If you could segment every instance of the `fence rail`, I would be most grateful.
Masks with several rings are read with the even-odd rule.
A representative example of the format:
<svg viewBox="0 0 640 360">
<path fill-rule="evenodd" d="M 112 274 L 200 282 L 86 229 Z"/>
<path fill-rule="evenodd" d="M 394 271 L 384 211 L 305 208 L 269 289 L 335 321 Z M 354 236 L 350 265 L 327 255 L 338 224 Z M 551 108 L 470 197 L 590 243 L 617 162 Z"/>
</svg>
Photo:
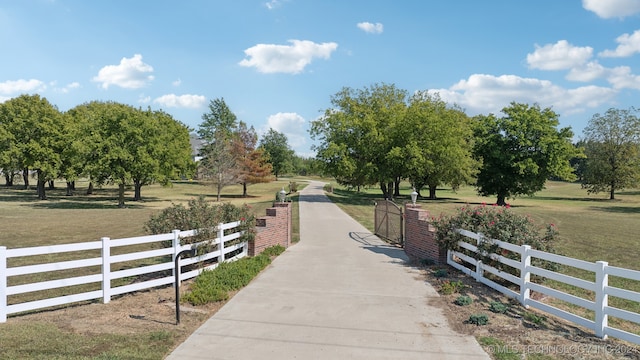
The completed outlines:
<svg viewBox="0 0 640 360">
<path fill-rule="evenodd" d="M 175 269 L 175 258 L 181 251 L 191 249 L 194 244 L 181 245 L 179 239 L 196 235 L 196 230 L 178 231 L 164 234 L 118 239 L 103 238 L 99 241 L 69 244 L 10 249 L 0 246 L 0 323 L 6 322 L 7 315 L 78 302 L 99 299 L 108 304 L 113 296 L 173 284 L 177 270 L 180 281 L 196 277 L 202 270 L 215 268 L 219 263 L 236 260 L 247 255 L 248 247 L 246 241 L 225 246 L 229 242 L 240 238 L 243 232 L 237 231 L 225 235 L 225 230 L 235 229 L 240 225 L 240 221 L 223 224 L 216 226 L 217 235 L 215 239 L 199 242 L 195 246 L 209 242 L 217 244 L 217 248 L 211 252 L 180 260 L 180 265 Z M 100 266 L 101 273 L 11 285 L 9 278 L 44 273 L 53 273 L 63 270 L 79 269 Z M 100 289 L 29 301 L 9 303 L 8 297 L 40 291 L 67 288 L 87 284 L 99 285 Z M 20 266 L 7 266 L 9 259 L 41 257 L 72 252 L 87 252 L 81 255 L 88 256 L 82 259 L 40 263 Z M 113 286 L 112 281 L 150 274 L 162 274 L 172 270 L 172 275 L 157 277 L 147 280 L 117 286 Z M 127 268 L 123 264 L 146 259 L 163 259 L 164 261 L 150 265 L 143 265 Z M 182 267 L 213 259 L 218 261 L 207 266 L 181 273 Z M 155 244 L 151 250 L 127 252 L 126 246 Z M 111 249 L 122 248 L 122 254 L 111 255 Z M 99 257 L 94 256 L 97 249 L 101 252 Z M 230 252 L 235 255 L 227 257 Z"/>
<path fill-rule="evenodd" d="M 533 307 L 577 324 L 594 331 L 595 335 L 603 339 L 610 336 L 640 345 L 640 335 L 609 326 L 608 321 L 609 316 L 640 324 L 640 314 L 610 306 L 608 301 L 610 296 L 637 302 L 640 302 L 640 292 L 610 286 L 608 280 L 610 275 L 624 279 L 640 281 L 640 271 L 609 266 L 607 262 L 599 261 L 594 263 L 532 249 L 528 244 L 520 246 L 493 239 L 485 239 L 482 235 L 463 230 L 457 230 L 463 236 L 475 240 L 476 245 L 462 240 L 457 244 L 462 248 L 478 254 L 477 246 L 482 241 L 490 241 L 500 248 L 520 255 L 520 261 L 513 260 L 498 254 L 490 254 L 491 259 L 516 269 L 519 277 L 486 264 L 472 256 L 455 251 L 449 250 L 447 254 L 447 263 L 486 285 L 512 298 L 516 299 L 525 307 Z M 530 291 L 535 291 L 595 312 L 595 319 L 591 320 L 531 298 Z M 535 258 L 587 271 L 595 274 L 595 281 L 588 281 L 538 267 L 531 264 L 531 260 Z M 595 294 L 592 300 L 579 297 L 531 281 L 532 274 L 591 291 Z M 514 290 L 485 277 L 484 272 L 490 273 L 514 285 L 520 290 Z"/>
</svg>

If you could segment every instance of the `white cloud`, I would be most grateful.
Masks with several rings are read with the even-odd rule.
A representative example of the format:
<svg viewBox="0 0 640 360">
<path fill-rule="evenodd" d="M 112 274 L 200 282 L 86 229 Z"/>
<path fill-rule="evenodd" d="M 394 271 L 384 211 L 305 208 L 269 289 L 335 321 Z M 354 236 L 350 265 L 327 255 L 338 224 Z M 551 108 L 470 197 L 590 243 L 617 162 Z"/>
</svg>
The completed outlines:
<svg viewBox="0 0 640 360">
<path fill-rule="evenodd" d="M 616 89 L 628 88 L 633 89 L 640 89 L 640 76 L 631 73 L 631 68 L 627 66 L 622 66 L 610 69 L 610 73 L 607 79 Z"/>
<path fill-rule="evenodd" d="M 278 7 L 282 6 L 282 5 L 284 1 L 278 0 L 273 0 L 266 2 L 265 5 L 269 10 L 272 10 Z"/>
<path fill-rule="evenodd" d="M 326 59 L 330 58 L 332 52 L 336 50 L 338 45 L 333 42 L 319 44 L 306 40 L 289 40 L 290 45 L 259 44 L 245 50 L 244 54 L 250 58 L 242 60 L 239 65 L 247 67 L 255 67 L 260 73 L 284 73 L 297 74 L 303 71 L 305 67 L 311 63 L 314 58 L 321 58 Z"/>
<path fill-rule="evenodd" d="M 180 78 L 172 82 L 172 85 L 176 87 L 180 86 L 181 84 L 181 80 Z"/>
<path fill-rule="evenodd" d="M 530 68 L 545 70 L 562 70 L 571 68 L 586 63 L 592 56 L 593 52 L 593 48 L 589 47 L 577 47 L 572 45 L 565 40 L 561 40 L 554 44 L 547 44 L 541 47 L 535 44 L 535 51 L 527 55 L 527 62 Z"/>
<path fill-rule="evenodd" d="M 123 88 L 134 89 L 143 87 L 148 83 L 154 79 L 154 76 L 147 74 L 153 72 L 153 67 L 143 62 L 141 54 L 136 54 L 131 58 L 122 58 L 119 65 L 108 65 L 102 68 L 92 80 L 96 82 L 102 83 L 102 87 L 107 90 L 110 85 L 115 85 Z"/>
<path fill-rule="evenodd" d="M 625 33 L 617 38 L 616 41 L 619 45 L 615 50 L 606 50 L 600 53 L 599 52 L 599 56 L 606 57 L 628 57 L 636 53 L 640 53 L 640 30 L 636 30 L 633 34 L 630 35 Z"/>
<path fill-rule="evenodd" d="M 153 100 L 154 102 L 162 105 L 168 107 L 191 108 L 199 108 L 205 105 L 206 101 L 205 96 L 199 95 L 194 95 L 188 94 L 182 95 L 168 94 L 157 98 Z"/>
<path fill-rule="evenodd" d="M 377 23 L 361 22 L 357 24 L 358 28 L 368 33 L 379 34 L 383 32 L 384 28 L 384 27 L 382 23 Z"/>
<path fill-rule="evenodd" d="M 46 89 L 46 84 L 40 80 L 32 79 L 28 80 L 20 79 L 15 81 L 9 80 L 4 82 L 0 82 L 0 94 L 9 95 L 21 93 L 36 92 L 42 91 Z"/>
<path fill-rule="evenodd" d="M 149 96 L 145 96 L 144 94 L 140 94 L 137 102 L 143 104 L 147 104 L 151 102 L 151 97 Z"/>
<path fill-rule="evenodd" d="M 571 81 L 588 82 L 593 81 L 597 79 L 606 77 L 609 71 L 608 69 L 604 67 L 596 61 L 592 61 L 584 65 L 572 68 L 568 74 L 567 73 L 566 79 Z"/>
<path fill-rule="evenodd" d="M 466 109 L 470 115 L 493 113 L 499 113 L 504 107 L 509 105 L 512 101 L 531 104 L 536 103 L 543 107 L 552 107 L 555 111 L 567 113 L 574 113 L 583 111 L 587 108 L 596 107 L 609 101 L 616 95 L 617 91 L 610 88 L 594 86 L 588 86 L 571 89 L 566 89 L 556 85 L 549 81 L 531 78 L 524 78 L 513 75 L 507 75 L 497 76 L 481 74 L 473 74 L 466 80 L 462 80 L 448 89 L 431 90 L 439 93 L 442 99 L 450 103 L 455 103 Z"/>
<path fill-rule="evenodd" d="M 305 119 L 296 113 L 278 113 L 268 117 L 266 128 L 267 131 L 270 128 L 286 135 L 289 144 L 293 149 L 298 148 L 306 144 Z"/>
<path fill-rule="evenodd" d="M 612 18 L 617 17 L 621 18 L 633 15 L 640 12 L 640 0 L 583 0 L 582 3 L 585 9 L 593 12 L 601 18 Z"/>
<path fill-rule="evenodd" d="M 55 87 L 55 82 L 52 84 L 50 84 L 54 87 L 54 91 L 56 91 L 65 94 L 69 93 L 71 90 L 75 89 L 80 88 L 80 84 L 78 82 L 74 82 L 70 83 L 63 87 L 59 88 Z"/>
</svg>

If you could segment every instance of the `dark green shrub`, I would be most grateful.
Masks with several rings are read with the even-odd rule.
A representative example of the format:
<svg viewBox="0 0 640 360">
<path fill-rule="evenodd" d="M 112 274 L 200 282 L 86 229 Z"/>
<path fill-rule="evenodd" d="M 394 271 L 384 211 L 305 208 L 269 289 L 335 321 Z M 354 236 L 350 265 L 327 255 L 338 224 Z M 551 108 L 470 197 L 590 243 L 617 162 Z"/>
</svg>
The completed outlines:
<svg viewBox="0 0 640 360">
<path fill-rule="evenodd" d="M 489 321 L 488 316 L 484 314 L 474 314 L 469 317 L 468 322 L 468 323 L 473 324 L 480 326 L 483 325 L 487 325 Z"/>
<path fill-rule="evenodd" d="M 457 297 L 454 302 L 457 305 L 461 306 L 465 306 L 470 305 L 473 301 L 474 300 L 470 297 L 465 295 L 460 295 L 462 296 Z"/>
<path fill-rule="evenodd" d="M 285 250 L 283 246 L 277 245 L 265 249 L 260 255 L 249 258 L 243 258 L 234 262 L 222 263 L 212 270 L 206 270 L 196 277 L 191 287 L 191 291 L 184 295 L 183 300 L 194 305 L 202 305 L 207 303 L 227 300 L 229 296 L 230 291 L 238 290 L 245 286 L 267 266 L 271 263 L 271 257 L 279 255 Z"/>
<path fill-rule="evenodd" d="M 183 296 L 184 301 L 188 302 L 194 305 L 200 305 L 212 302 L 226 300 L 230 291 L 238 290 L 245 286 L 261 271 L 271 262 L 270 256 L 261 254 L 257 256 L 249 258 L 244 258 L 234 262 L 222 263 L 212 270 L 206 270 L 197 276 L 191 287 L 191 291 L 187 293 Z"/>
<path fill-rule="evenodd" d="M 445 269 L 438 269 L 433 273 L 436 278 L 440 278 L 447 277 L 448 275 L 448 271 Z"/>
<path fill-rule="evenodd" d="M 421 259 L 420 262 L 421 265 L 427 267 L 425 266 L 430 266 L 435 265 L 435 261 L 431 259 Z"/>
<path fill-rule="evenodd" d="M 509 309 L 509 305 L 496 301 L 490 303 L 489 310 L 495 313 L 499 313 L 503 314 L 507 312 Z"/>
<path fill-rule="evenodd" d="M 168 233 L 175 229 L 184 230 L 198 229 L 197 235 L 189 238 L 181 239 L 181 244 L 187 244 L 207 240 L 215 239 L 217 235 L 215 228 L 219 223 L 227 223 L 237 221 L 242 221 L 241 225 L 237 228 L 228 230 L 231 232 L 240 231 L 244 231 L 244 235 L 237 242 L 248 241 L 252 241 L 255 237 L 255 217 L 248 205 L 238 206 L 229 203 L 213 204 L 207 201 L 202 196 L 197 199 L 193 199 L 189 201 L 186 207 L 181 204 L 175 204 L 153 215 L 145 224 L 145 230 L 152 234 Z"/>
<path fill-rule="evenodd" d="M 529 217 L 516 214 L 507 207 L 481 205 L 476 207 L 462 207 L 452 216 L 441 216 L 433 221 L 436 231 L 436 240 L 442 249 L 460 251 L 498 269 L 516 275 L 516 270 L 495 260 L 491 259 L 491 254 L 498 254 L 519 261 L 520 255 L 500 248 L 492 239 L 498 240 L 517 245 L 528 245 L 537 250 L 554 253 L 554 244 L 558 234 L 553 224 L 548 225 L 542 233 Z M 456 229 L 462 229 L 477 233 L 481 233 L 485 236 L 478 246 L 478 253 L 472 253 L 457 246 L 460 240 L 469 242 L 469 239 L 458 233 Z M 536 265 L 552 270 L 557 270 L 557 266 L 551 263 L 541 261 Z"/>
</svg>

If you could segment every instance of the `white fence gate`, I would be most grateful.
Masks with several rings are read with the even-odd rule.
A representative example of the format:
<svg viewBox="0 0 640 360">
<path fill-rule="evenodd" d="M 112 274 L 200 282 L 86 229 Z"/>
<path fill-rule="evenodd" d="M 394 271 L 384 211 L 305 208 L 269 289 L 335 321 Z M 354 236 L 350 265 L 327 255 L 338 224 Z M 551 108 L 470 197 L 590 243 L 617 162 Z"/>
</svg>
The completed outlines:
<svg viewBox="0 0 640 360">
<path fill-rule="evenodd" d="M 483 239 L 482 235 L 463 230 L 457 230 L 460 234 L 475 240 L 477 245 L 482 241 L 491 241 L 502 249 L 520 254 L 520 261 L 515 261 L 498 254 L 492 254 L 491 258 L 519 271 L 519 277 L 497 269 L 459 252 L 448 250 L 447 263 L 488 286 L 510 297 L 518 300 L 525 307 L 533 307 L 590 329 L 594 331 L 596 336 L 603 338 L 611 336 L 640 345 L 640 335 L 608 326 L 608 316 L 614 317 L 640 324 L 640 314 L 609 306 L 608 301 L 609 296 L 640 302 L 640 292 L 608 286 L 608 276 L 640 281 L 640 271 L 609 266 L 607 262 L 599 261 L 594 263 L 536 250 L 527 245 L 520 246 L 492 239 Z M 532 257 L 588 271 L 595 274 L 595 281 L 593 282 L 555 272 L 531 265 Z M 530 298 L 530 294 L 532 290 L 595 312 L 595 319 L 591 320 Z M 540 276 L 594 292 L 596 297 L 592 300 L 571 295 L 531 281 L 531 274 Z M 485 271 L 505 280 L 519 288 L 517 292 L 483 276 Z M 461 240 L 459 246 L 472 252 L 478 253 L 477 246 Z"/>
<path fill-rule="evenodd" d="M 0 245 L 0 323 L 6 322 L 7 315 L 17 313 L 88 300 L 100 299 L 107 304 L 113 296 L 166 285 L 174 283 L 176 270 L 180 280 L 193 278 L 205 269 L 215 268 L 219 263 L 238 259 L 247 255 L 248 247 L 246 241 L 225 247 L 225 243 L 239 238 L 243 233 L 238 231 L 224 236 L 225 230 L 238 228 L 240 221 L 217 225 L 217 238 L 210 241 L 218 245 L 216 251 L 181 260 L 178 269 L 174 269 L 174 259 L 181 251 L 191 249 L 192 245 L 180 245 L 180 238 L 194 236 L 197 231 L 193 230 L 183 231 L 175 230 L 171 233 L 119 239 L 103 238 L 99 241 L 58 245 L 8 249 Z M 15 285 L 9 285 L 11 277 L 43 273 L 54 273 L 61 270 L 85 268 L 93 266 L 101 266 L 101 273 Z M 63 288 L 92 283 L 100 284 L 100 290 L 90 291 L 24 302 L 7 302 L 10 296 L 51 289 Z M 101 250 L 101 256 L 49 263 L 39 263 L 21 266 L 7 267 L 8 259 L 39 256 L 43 258 L 51 254 L 78 252 L 95 253 L 95 250 Z M 111 281 L 132 277 L 163 272 L 171 269 L 174 275 L 113 287 Z M 111 270 L 114 264 L 146 259 L 163 257 L 169 261 L 136 267 Z M 163 245 L 152 250 L 133 252 L 126 252 L 126 246 L 155 243 L 165 244 L 170 243 L 170 247 Z M 182 267 L 217 258 L 217 262 L 207 267 L 180 273 Z M 112 249 L 121 247 L 125 249 L 123 254 L 111 255 Z M 225 254 L 236 252 L 235 256 L 225 259 Z M 210 242 L 204 241 L 197 244 Z"/>
</svg>

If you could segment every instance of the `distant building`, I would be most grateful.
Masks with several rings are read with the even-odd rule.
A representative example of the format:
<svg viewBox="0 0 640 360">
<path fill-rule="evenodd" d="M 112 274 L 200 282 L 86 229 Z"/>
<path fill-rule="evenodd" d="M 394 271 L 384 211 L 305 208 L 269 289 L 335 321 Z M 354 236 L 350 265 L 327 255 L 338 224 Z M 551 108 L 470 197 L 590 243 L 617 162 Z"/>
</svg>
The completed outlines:
<svg viewBox="0 0 640 360">
<path fill-rule="evenodd" d="M 201 150 L 204 145 L 204 141 L 200 138 L 199 138 L 197 134 L 191 132 L 190 137 L 190 143 L 192 151 L 192 159 L 196 162 L 200 161 L 202 159 Z"/>
</svg>

